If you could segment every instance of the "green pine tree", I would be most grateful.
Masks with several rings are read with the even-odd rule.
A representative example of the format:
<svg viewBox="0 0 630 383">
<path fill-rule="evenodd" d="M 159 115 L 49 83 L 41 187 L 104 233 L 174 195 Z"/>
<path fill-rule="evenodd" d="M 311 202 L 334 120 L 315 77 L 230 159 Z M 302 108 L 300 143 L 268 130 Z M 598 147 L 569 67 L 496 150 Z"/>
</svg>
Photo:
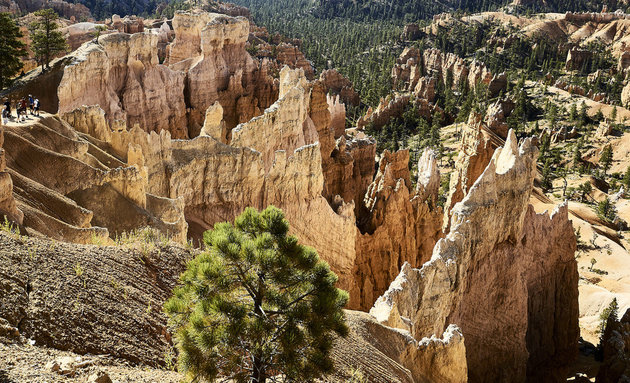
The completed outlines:
<svg viewBox="0 0 630 383">
<path fill-rule="evenodd" d="M 25 44 L 18 40 L 23 36 L 19 28 L 8 13 L 0 13 L 0 90 L 7 86 L 11 78 L 22 70 L 23 64 L 20 58 L 26 55 Z"/>
<path fill-rule="evenodd" d="M 348 333 L 342 309 L 348 300 L 347 293 L 336 288 L 337 277 L 319 257 L 314 249 L 300 245 L 297 238 L 288 234 L 289 226 L 281 210 L 271 206 L 260 213 L 249 207 L 236 220 L 234 225 L 222 222 L 203 235 L 208 250 L 191 261 L 181 277 L 181 285 L 175 289 L 174 295 L 165 305 L 165 310 L 175 331 L 175 341 L 179 351 L 179 368 L 192 380 L 212 381 L 219 376 L 229 378 L 236 382 L 251 382 L 262 383 L 271 378 L 278 378 L 282 381 L 308 382 L 333 369 L 330 353 L 334 334 L 344 336 Z"/>
<path fill-rule="evenodd" d="M 616 297 L 614 297 L 610 304 L 604 309 L 600 315 L 600 319 L 599 332 L 603 335 L 605 331 L 607 323 L 609 319 L 614 320 L 618 320 L 618 308 L 619 310 L 618 303 Z"/>
<path fill-rule="evenodd" d="M 32 42 L 31 48 L 35 54 L 37 60 L 44 70 L 49 68 L 49 64 L 56 54 L 63 52 L 67 49 L 67 45 L 62 33 L 58 30 L 59 26 L 56 22 L 59 17 L 52 9 L 43 9 L 33 13 L 38 19 L 28 27 L 31 33 L 30 37 Z"/>
<path fill-rule="evenodd" d="M 624 175 L 623 180 L 622 182 L 625 187 L 626 191 L 626 193 L 630 192 L 630 166 L 629 166 L 626 171 Z"/>
<path fill-rule="evenodd" d="M 613 154 L 611 145 L 606 145 L 602 151 L 600 155 L 600 157 L 599 162 L 604 170 L 604 174 L 605 173 L 609 170 L 612 165 L 613 158 Z"/>
<path fill-rule="evenodd" d="M 599 218 L 607 222 L 613 222 L 617 218 L 617 214 L 615 206 L 611 202 L 607 196 L 605 199 L 599 202 L 596 209 L 596 212 Z"/>
</svg>

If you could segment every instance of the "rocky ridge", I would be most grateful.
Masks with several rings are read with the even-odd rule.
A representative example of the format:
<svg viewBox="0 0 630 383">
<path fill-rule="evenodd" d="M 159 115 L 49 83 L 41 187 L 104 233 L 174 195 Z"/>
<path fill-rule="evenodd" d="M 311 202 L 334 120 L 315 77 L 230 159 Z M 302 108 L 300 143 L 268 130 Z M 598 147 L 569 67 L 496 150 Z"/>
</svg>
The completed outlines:
<svg viewBox="0 0 630 383">
<path fill-rule="evenodd" d="M 511 381 L 516 377 L 527 377 L 528 381 L 562 376 L 576 351 L 578 338 L 577 265 L 574 259 L 575 241 L 566 206 L 559 207 L 553 214 L 536 214 L 528 203 L 535 171 L 535 158 L 537 151 L 528 138 L 518 147 L 514 134 L 510 132 L 504 147 L 495 152 L 490 163 L 460 203 L 454 205 L 450 233 L 435 246 L 431 260 L 418 269 L 406 265 L 385 294 L 379 298 L 370 312 L 383 324 L 409 331 L 416 340 L 443 334 L 452 324 L 460 327 L 464 338 L 469 381 Z M 548 235 L 555 236 L 550 241 L 542 239 Z M 464 376 L 457 381 L 466 381 Z"/>
</svg>

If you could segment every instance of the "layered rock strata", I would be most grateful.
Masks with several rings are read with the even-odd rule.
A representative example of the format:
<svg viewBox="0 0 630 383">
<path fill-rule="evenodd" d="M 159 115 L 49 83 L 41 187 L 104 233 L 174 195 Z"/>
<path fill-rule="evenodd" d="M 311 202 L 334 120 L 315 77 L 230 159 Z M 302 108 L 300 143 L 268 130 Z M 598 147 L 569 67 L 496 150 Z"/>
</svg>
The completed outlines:
<svg viewBox="0 0 630 383">
<path fill-rule="evenodd" d="M 560 381 L 566 374 L 568 365 L 576 353 L 578 336 L 577 265 L 574 258 L 576 243 L 566 204 L 551 213 L 536 214 L 528 202 L 535 174 L 536 149 L 528 138 L 518 147 L 514 133 L 510 132 L 504 147 L 495 152 L 491 161 L 464 199 L 453 208 L 450 233 L 435 246 L 431 259 L 419 269 L 404 265 L 400 274 L 384 295 L 377 300 L 371 312 L 381 323 L 409 331 L 415 339 L 442 335 L 452 323 L 460 327 L 465 340 L 468 380 L 472 382 L 493 381 Z"/>
<path fill-rule="evenodd" d="M 267 71 L 266 62 L 255 62 L 244 48 L 249 36 L 249 21 L 242 17 L 230 17 L 225 15 L 200 12 L 178 12 L 172 20 L 176 40 L 167 48 L 168 53 L 166 63 L 172 70 L 186 72 L 186 91 L 183 95 L 188 109 L 189 136 L 194 138 L 198 135 L 203 124 L 207 108 L 219 101 L 224 111 L 224 119 L 229 130 L 238 124 L 248 121 L 273 103 L 277 97 L 277 86 Z"/>
<path fill-rule="evenodd" d="M 102 36 L 99 44 L 87 43 L 71 56 L 72 63 L 65 67 L 58 89 L 59 113 L 64 114 L 84 105 L 101 105 L 111 126 L 121 121 L 131 128 L 137 123 L 145 132 L 167 130 L 173 138 L 190 138 L 200 134 L 207 109 L 218 101 L 223 109 L 223 117 L 228 130 L 258 115 L 277 98 L 277 85 L 267 71 L 268 62 L 255 62 L 245 50 L 249 29 L 249 21 L 241 17 L 234 18 L 223 15 L 197 12 L 180 13 L 173 18 L 175 40 L 169 46 L 170 30 L 163 30 L 132 34 L 118 33 Z M 160 64 L 159 55 L 167 55 L 165 65 Z"/>
<path fill-rule="evenodd" d="M 207 110 L 203 134 L 191 140 L 172 140 L 165 131 L 147 134 L 137 126 L 129 130 L 119 125 L 110 126 L 99 107 L 83 107 L 63 116 L 78 130 L 90 135 L 122 160 L 146 171 L 148 181 L 145 187 L 147 194 L 182 200 L 191 238 L 197 239 L 217 222 L 233 220 L 247 205 L 262 209 L 272 203 L 283 209 L 301 241 L 316 248 L 340 277 L 340 286 L 352 294 L 350 307 L 367 309 L 386 288 L 404 262 L 419 266 L 429 255 L 440 234 L 441 212 L 434 204 L 434 197 L 412 190 L 407 168 L 408 152 L 401 152 L 380 163 L 381 175 L 374 181 L 375 161 L 375 142 L 371 139 L 349 139 L 341 129 L 336 129 L 333 116 L 343 112 L 327 99 L 325 86 L 319 81 L 308 83 L 302 71 L 285 68 L 280 73 L 279 100 L 262 115 L 233 129 L 228 141 L 221 124 L 225 121 L 217 104 Z M 433 185 L 440 176 L 430 172 Z M 364 196 L 369 188 L 369 209 Z M 425 164 L 432 169 L 435 159 Z"/>
<path fill-rule="evenodd" d="M 185 241 L 187 226 L 181 201 L 167 199 L 148 192 L 148 172 L 143 159 L 134 148 L 125 147 L 125 152 L 129 151 L 130 164 L 120 160 L 111 149 L 111 144 L 87 134 L 81 134 L 82 124 L 92 124 L 91 133 L 99 137 L 99 126 L 102 131 L 107 132 L 112 143 L 116 141 L 113 137 L 121 133 L 109 131 L 103 112 L 94 108 L 83 108 L 66 117 L 77 127 L 77 131 L 58 117 L 46 116 L 37 122 L 7 128 L 5 136 L 6 146 L 6 164 L 14 185 L 13 193 L 18 207 L 24 214 L 23 225 L 33 234 L 41 234 L 59 240 L 83 243 L 89 243 L 148 226 L 153 227 L 177 241 Z"/>
<path fill-rule="evenodd" d="M 188 138 L 186 112 L 183 96 L 185 74 L 168 68 L 159 64 L 157 53 L 158 36 L 150 33 L 138 33 L 131 35 L 118 33 L 104 36 L 100 39 L 100 44 L 88 43 L 75 52 L 73 63 L 65 67 L 63 77 L 57 91 L 59 99 L 59 113 L 64 114 L 84 105 L 100 105 L 105 112 L 110 124 L 120 120 L 129 126 L 138 124 L 146 131 L 169 131 L 176 138 Z"/>
</svg>

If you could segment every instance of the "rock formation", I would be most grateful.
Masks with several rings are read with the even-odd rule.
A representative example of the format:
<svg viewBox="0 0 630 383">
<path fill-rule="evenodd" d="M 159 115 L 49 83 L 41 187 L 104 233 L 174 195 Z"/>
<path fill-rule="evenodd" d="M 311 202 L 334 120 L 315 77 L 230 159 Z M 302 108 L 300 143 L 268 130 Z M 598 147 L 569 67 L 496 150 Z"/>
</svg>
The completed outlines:
<svg viewBox="0 0 630 383">
<path fill-rule="evenodd" d="M 437 49 L 427 49 L 421 53 L 416 48 L 410 47 L 403 51 L 392 71 L 392 79 L 395 87 L 410 91 L 414 91 L 419 80 L 425 75 L 438 78 L 446 84 L 447 80 L 452 79 L 451 86 L 456 87 L 462 82 L 466 82 L 472 90 L 481 82 L 487 85 L 492 95 L 497 95 L 507 84 L 505 73 L 494 77 L 488 70 L 485 65 L 475 60 L 468 64 L 463 59 L 451 53 L 444 53 Z"/>
<path fill-rule="evenodd" d="M 173 19 L 173 27 L 176 38 L 169 48 L 166 63 L 172 70 L 187 72 L 186 89 L 184 96 L 188 110 L 189 137 L 196 137 L 199 133 L 204 120 L 206 110 L 217 101 L 221 104 L 228 129 L 234 128 L 237 124 L 245 122 L 258 115 L 275 101 L 277 94 L 277 86 L 267 72 L 264 61 L 260 63 L 254 61 L 244 48 L 249 35 L 249 21 L 242 17 L 234 18 L 218 14 L 190 12 L 178 12 Z"/>
<path fill-rule="evenodd" d="M 359 95 L 354 89 L 352 83 L 335 69 L 322 70 L 319 79 L 324 85 L 327 88 L 328 92 L 335 96 L 339 96 L 341 101 L 346 105 L 358 106 L 361 101 Z"/>
<path fill-rule="evenodd" d="M 159 64 L 157 54 L 158 35 L 146 33 L 130 34 L 112 34 L 102 37 L 99 44 L 90 43 L 83 46 L 74 54 L 74 61 L 65 68 L 57 93 L 59 98 L 59 113 L 64 114 L 84 105 L 100 105 L 105 112 L 110 124 L 120 120 L 131 127 L 138 123 L 146 132 L 167 130 L 176 138 L 188 137 L 184 98 L 185 75 Z"/>
<path fill-rule="evenodd" d="M 144 32 L 144 21 L 141 17 L 131 16 L 126 16 L 122 18 L 118 15 L 113 15 L 111 21 L 111 26 L 120 32 L 130 34 Z"/>
<path fill-rule="evenodd" d="M 68 2 L 61 0 L 4 0 L 0 2 L 0 12 L 7 12 L 18 15 L 37 11 L 38 10 L 46 8 L 51 8 L 60 16 L 67 19 L 86 20 L 92 17 L 90 11 L 84 4 Z"/>
<path fill-rule="evenodd" d="M 146 132 L 167 130 L 173 138 L 196 137 L 200 133 L 208 107 L 218 101 L 223 109 L 225 123 L 228 130 L 262 113 L 277 97 L 277 86 L 267 73 L 266 62 L 255 62 L 244 49 L 250 25 L 245 18 L 232 18 L 224 15 L 192 12 L 187 13 L 179 12 L 173 19 L 175 41 L 167 47 L 171 32 L 163 29 L 130 35 L 122 33 L 106 35 L 100 39 L 100 45 L 87 43 L 71 56 L 72 64 L 65 68 L 58 88 L 59 112 L 63 114 L 85 105 L 101 105 L 111 125 L 123 120 L 129 128 L 137 124 Z M 126 28 L 129 23 L 119 20 L 123 30 L 133 32 L 142 28 Z M 166 54 L 166 66 L 159 63 L 159 54 Z M 144 113 L 150 109 L 154 113 Z"/>
<path fill-rule="evenodd" d="M 103 112 L 98 108 L 83 107 L 63 117 L 73 123 L 76 129 L 57 117 L 47 116 L 34 123 L 8 128 L 5 135 L 6 164 L 14 185 L 14 194 L 18 207 L 24 214 L 23 223 L 29 233 L 42 234 L 55 239 L 81 243 L 89 243 L 148 226 L 153 227 L 177 241 L 185 241 L 187 228 L 182 201 L 172 200 L 148 193 L 148 175 L 143 158 L 135 154 L 134 148 L 125 147 L 125 157 L 130 149 L 130 163 L 125 163 L 107 151 L 121 133 L 110 131 Z M 103 142 L 100 138 L 109 138 L 111 143 Z M 86 134 L 96 134 L 94 138 Z"/>
<path fill-rule="evenodd" d="M 528 138 L 518 147 L 514 133 L 510 132 L 504 147 L 495 152 L 490 163 L 461 202 L 453 208 L 450 233 L 435 246 L 431 260 L 418 269 L 405 264 L 400 274 L 387 291 L 375 304 L 371 312 L 381 323 L 406 330 L 417 340 L 445 333 L 450 325 L 458 325 L 464 337 L 468 378 L 471 382 L 494 381 L 551 381 L 565 377 L 568 365 L 576 353 L 578 336 L 577 265 L 574 258 L 576 244 L 566 204 L 550 214 L 536 214 L 528 202 L 535 173 L 536 150 Z"/>
<path fill-rule="evenodd" d="M 18 224 L 23 224 L 23 213 L 17 208 L 13 194 L 13 184 L 12 179 L 6 168 L 5 152 L 2 148 L 4 140 L 3 130 L 0 126 L 0 215 L 5 215 L 9 220 Z"/>
<path fill-rule="evenodd" d="M 314 69 L 312 64 L 306 59 L 304 55 L 297 46 L 287 43 L 280 43 L 276 48 L 276 58 L 278 62 L 281 66 L 286 65 L 290 66 L 292 68 L 298 68 L 303 70 L 305 74 L 308 79 L 312 79 L 314 75 Z"/>
<path fill-rule="evenodd" d="M 606 327 L 601 342 L 603 362 L 599 370 L 596 381 L 598 383 L 614 383 L 626 381 L 630 378 L 630 309 L 619 319 L 610 317 L 607 322 Z"/>
<path fill-rule="evenodd" d="M 580 70 L 587 62 L 591 58 L 592 54 L 589 50 L 577 49 L 572 49 L 568 52 L 566 60 L 566 69 L 570 71 L 571 70 Z"/>
<path fill-rule="evenodd" d="M 461 134 L 461 142 L 459 148 L 459 153 L 455 165 L 455 171 L 451 173 L 450 179 L 449 192 L 447 199 L 444 206 L 444 222 L 443 231 L 448 232 L 451 220 L 450 216 L 452 207 L 464 198 L 479 176 L 483 173 L 490 161 L 497 147 L 501 145 L 500 141 L 493 141 L 490 133 L 485 127 L 481 115 L 472 112 L 467 123 L 462 127 Z"/>
</svg>

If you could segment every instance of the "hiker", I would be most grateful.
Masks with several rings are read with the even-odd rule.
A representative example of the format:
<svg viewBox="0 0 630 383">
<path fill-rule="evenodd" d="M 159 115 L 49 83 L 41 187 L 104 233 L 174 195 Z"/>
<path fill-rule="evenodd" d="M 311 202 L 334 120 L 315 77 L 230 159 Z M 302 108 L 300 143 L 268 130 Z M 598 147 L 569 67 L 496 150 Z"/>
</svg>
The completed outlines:
<svg viewBox="0 0 630 383">
<path fill-rule="evenodd" d="M 22 98 L 18 105 L 18 122 L 25 121 L 26 121 L 27 111 L 27 100 L 26 98 Z M 19 117 L 22 115 L 22 118 Z"/>
<path fill-rule="evenodd" d="M 4 103 L 4 108 L 2 114 L 3 117 L 7 118 L 11 118 L 11 102 L 7 99 L 5 99 L 3 105 Z"/>
<path fill-rule="evenodd" d="M 38 98 L 35 98 L 33 105 L 33 111 L 34 115 L 39 116 L 40 114 L 39 109 L 40 111 L 40 102 Z"/>
<path fill-rule="evenodd" d="M 28 107 L 30 110 L 32 116 L 33 114 L 33 109 L 34 99 L 32 95 L 30 93 L 28 96 Z"/>
<path fill-rule="evenodd" d="M 9 118 L 8 108 L 6 104 L 6 102 L 3 106 L 1 118 L 1 122 L 3 126 L 4 125 L 8 123 L 8 116 Z"/>
</svg>

